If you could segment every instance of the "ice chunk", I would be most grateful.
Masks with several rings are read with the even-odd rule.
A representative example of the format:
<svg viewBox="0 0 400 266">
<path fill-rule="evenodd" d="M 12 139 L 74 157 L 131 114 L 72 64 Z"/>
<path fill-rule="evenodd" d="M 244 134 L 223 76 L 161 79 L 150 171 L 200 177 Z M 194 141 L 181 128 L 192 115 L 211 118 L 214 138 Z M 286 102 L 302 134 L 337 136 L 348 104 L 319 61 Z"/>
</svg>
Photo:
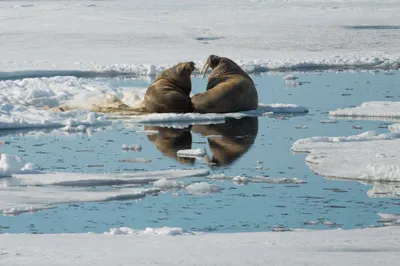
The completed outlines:
<svg viewBox="0 0 400 266">
<path fill-rule="evenodd" d="M 172 189 L 179 189 L 184 187 L 185 186 L 183 182 L 178 181 L 174 180 L 168 180 L 164 178 L 165 179 L 161 179 L 154 182 L 153 185 L 154 187 L 165 190 Z"/>
<path fill-rule="evenodd" d="M 204 149 L 197 148 L 199 149 L 192 149 L 180 150 L 177 152 L 177 156 L 182 157 L 202 157 L 206 155 L 206 153 Z"/>
<path fill-rule="evenodd" d="M 220 187 L 206 182 L 195 182 L 197 183 L 193 183 L 185 187 L 185 190 L 192 194 L 202 194 L 215 193 L 219 192 L 223 190 L 224 189 Z"/>
</svg>

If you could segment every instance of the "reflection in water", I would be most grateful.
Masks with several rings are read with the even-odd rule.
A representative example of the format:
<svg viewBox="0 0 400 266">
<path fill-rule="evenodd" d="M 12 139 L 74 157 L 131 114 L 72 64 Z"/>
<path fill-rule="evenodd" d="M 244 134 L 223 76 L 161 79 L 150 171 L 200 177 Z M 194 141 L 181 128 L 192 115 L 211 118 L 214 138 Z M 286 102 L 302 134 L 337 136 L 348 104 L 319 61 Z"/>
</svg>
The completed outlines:
<svg viewBox="0 0 400 266">
<path fill-rule="evenodd" d="M 181 129 L 169 128 L 157 126 L 145 126 L 145 130 L 155 130 L 159 131 L 159 134 L 153 135 L 149 135 L 148 138 L 151 142 L 153 142 L 160 151 L 167 156 L 171 157 L 182 163 L 187 164 L 192 164 L 195 162 L 195 158 L 186 158 L 177 156 L 177 151 L 184 149 L 191 149 L 192 143 L 192 136 L 189 128 Z"/>
<path fill-rule="evenodd" d="M 212 160 L 208 158 L 208 162 L 217 165 L 229 165 L 239 158 L 250 149 L 256 139 L 258 131 L 258 117 L 244 117 L 246 118 L 239 119 L 227 118 L 225 124 L 205 125 L 194 125 L 191 130 L 204 136 L 216 135 L 220 135 L 223 137 L 215 138 L 209 138 L 208 141 L 210 149 L 213 154 Z"/>
</svg>

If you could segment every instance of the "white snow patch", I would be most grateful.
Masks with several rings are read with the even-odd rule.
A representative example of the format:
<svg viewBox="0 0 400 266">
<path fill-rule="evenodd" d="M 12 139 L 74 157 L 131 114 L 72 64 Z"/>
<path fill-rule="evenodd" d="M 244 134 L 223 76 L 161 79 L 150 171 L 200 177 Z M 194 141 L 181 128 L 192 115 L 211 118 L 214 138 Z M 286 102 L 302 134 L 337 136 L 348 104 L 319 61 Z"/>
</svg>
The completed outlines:
<svg viewBox="0 0 400 266">
<path fill-rule="evenodd" d="M 193 183 L 185 187 L 185 191 L 186 190 L 191 194 L 202 194 L 215 193 L 219 192 L 223 190 L 224 189 L 220 187 L 206 182 L 195 182 L 197 183 Z"/>
</svg>

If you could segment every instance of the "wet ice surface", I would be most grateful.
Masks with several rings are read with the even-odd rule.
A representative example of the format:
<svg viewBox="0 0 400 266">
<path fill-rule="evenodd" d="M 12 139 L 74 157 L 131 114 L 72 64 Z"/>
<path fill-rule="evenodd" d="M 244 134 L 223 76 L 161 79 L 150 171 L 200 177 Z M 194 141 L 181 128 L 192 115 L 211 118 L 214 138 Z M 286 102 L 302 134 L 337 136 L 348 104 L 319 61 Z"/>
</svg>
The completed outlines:
<svg viewBox="0 0 400 266">
<path fill-rule="evenodd" d="M 308 107 L 310 112 L 304 115 L 278 115 L 255 118 L 227 119 L 227 123 L 212 125 L 195 125 L 190 128 L 176 129 L 132 123 L 126 120 L 119 120 L 103 130 L 99 129 L 90 135 L 82 133 L 67 133 L 56 130 L 34 131 L 0 131 L 1 141 L 0 152 L 21 156 L 27 162 L 33 162 L 41 171 L 103 173 L 120 173 L 193 168 L 210 170 L 211 178 L 203 177 L 180 179 L 175 183 L 158 182 L 158 186 L 165 190 L 157 195 L 149 195 L 139 200 L 133 200 L 68 204 L 59 205 L 55 208 L 17 216 L 0 216 L 0 232 L 17 233 L 104 232 L 110 228 L 125 226 L 138 229 L 167 226 L 180 227 L 193 231 L 207 231 L 230 232 L 283 230 L 293 228 L 327 229 L 332 227 L 353 228 L 383 225 L 381 218 L 377 213 L 400 214 L 399 183 L 384 183 L 366 184 L 354 181 L 330 180 L 312 173 L 305 162 L 305 154 L 292 154 L 291 147 L 296 140 L 316 136 L 349 136 L 372 130 L 383 133 L 395 122 L 344 119 L 330 120 L 328 111 L 359 105 L 363 102 L 385 100 L 400 101 L 398 86 L 400 79 L 400 72 L 385 73 L 381 72 L 331 73 L 295 73 L 295 81 L 282 79 L 290 73 L 253 77 L 259 91 L 260 103 L 291 103 Z M 148 86 L 148 80 L 111 79 L 107 81 L 120 86 Z M 206 149 L 207 156 L 181 157 L 176 155 L 178 150 L 199 149 Z M 201 91 L 206 81 L 193 79 L 194 93 Z M 268 177 L 268 182 L 246 182 L 243 176 L 254 178 Z M 121 150 L 123 144 L 128 146 L 141 145 L 141 150 Z M 159 133 L 149 135 L 136 133 L 151 130 Z M 116 189 L 108 186 L 88 189 L 109 190 Z M 275 178 L 286 182 L 274 182 Z M 201 193 L 208 190 L 214 193 Z"/>
</svg>

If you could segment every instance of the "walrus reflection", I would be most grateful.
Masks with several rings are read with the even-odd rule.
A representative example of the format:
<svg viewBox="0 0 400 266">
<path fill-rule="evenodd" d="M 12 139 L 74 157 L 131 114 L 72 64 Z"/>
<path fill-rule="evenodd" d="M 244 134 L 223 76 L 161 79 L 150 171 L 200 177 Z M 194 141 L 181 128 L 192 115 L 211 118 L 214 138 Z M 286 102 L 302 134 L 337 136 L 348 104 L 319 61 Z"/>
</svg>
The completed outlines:
<svg viewBox="0 0 400 266">
<path fill-rule="evenodd" d="M 222 135 L 222 138 L 209 138 L 208 141 L 210 149 L 213 155 L 211 159 L 206 155 L 206 161 L 214 165 L 221 166 L 231 164 L 239 158 L 249 150 L 253 144 L 258 134 L 258 117 L 246 117 L 241 119 L 227 119 L 225 124 L 205 125 L 196 125 L 192 126 L 192 132 L 199 133 L 204 136 L 215 135 Z"/>
<path fill-rule="evenodd" d="M 157 130 L 160 134 L 153 135 L 149 135 L 148 139 L 156 145 L 157 149 L 161 151 L 165 155 L 175 159 L 181 163 L 186 164 L 194 164 L 196 158 L 186 158 L 177 156 L 177 151 L 184 149 L 191 149 L 192 145 L 192 137 L 191 133 L 189 129 L 179 129 L 169 128 L 157 126 L 144 126 L 145 130 Z"/>
</svg>

